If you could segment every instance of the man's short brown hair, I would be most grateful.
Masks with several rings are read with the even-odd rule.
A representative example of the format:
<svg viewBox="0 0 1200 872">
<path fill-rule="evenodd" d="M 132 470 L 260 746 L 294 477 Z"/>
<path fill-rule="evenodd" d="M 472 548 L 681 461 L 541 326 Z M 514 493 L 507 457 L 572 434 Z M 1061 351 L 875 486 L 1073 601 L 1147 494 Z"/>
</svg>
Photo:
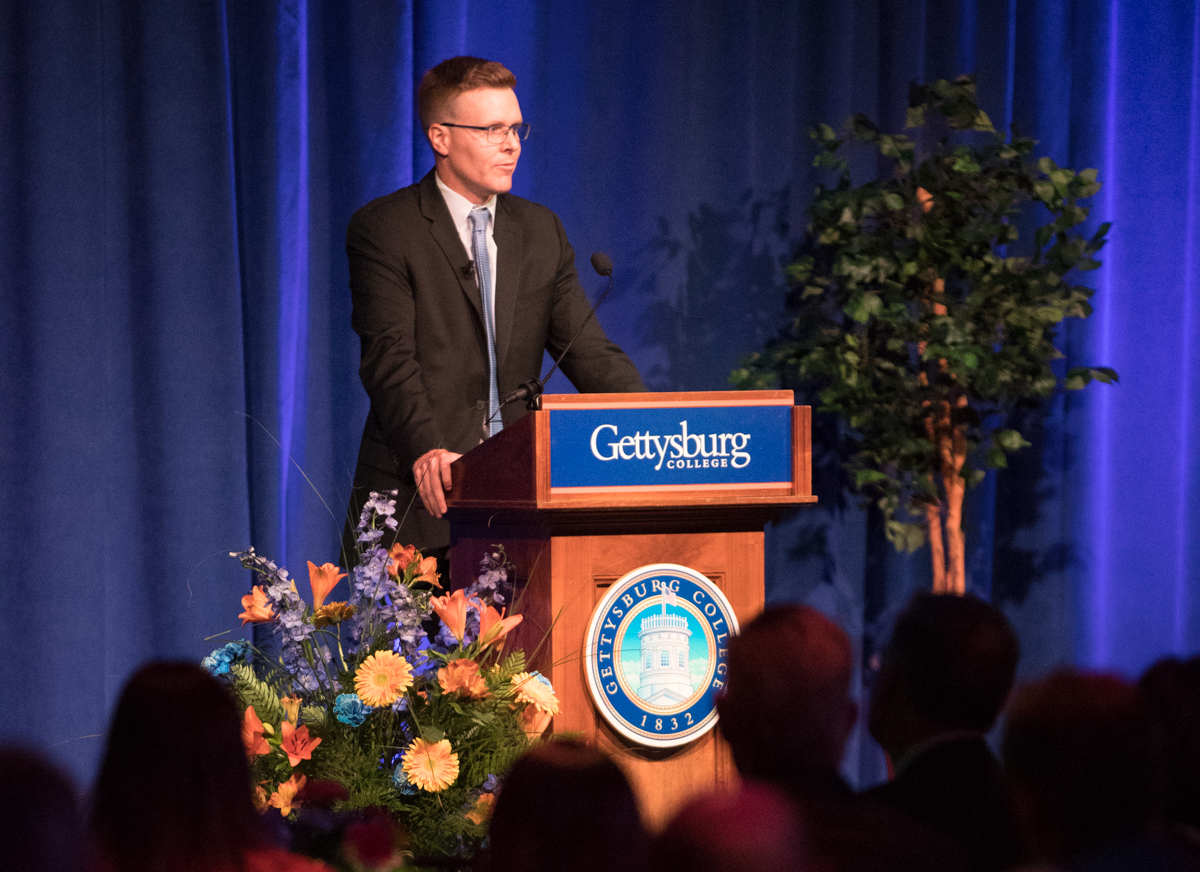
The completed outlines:
<svg viewBox="0 0 1200 872">
<path fill-rule="evenodd" d="M 445 60 L 426 72 L 423 77 L 418 92 L 418 112 L 423 128 L 427 134 L 431 125 L 445 120 L 441 116 L 450 100 L 462 93 L 481 88 L 507 89 L 516 87 L 516 76 L 500 63 L 470 56 L 461 56 Z"/>
</svg>

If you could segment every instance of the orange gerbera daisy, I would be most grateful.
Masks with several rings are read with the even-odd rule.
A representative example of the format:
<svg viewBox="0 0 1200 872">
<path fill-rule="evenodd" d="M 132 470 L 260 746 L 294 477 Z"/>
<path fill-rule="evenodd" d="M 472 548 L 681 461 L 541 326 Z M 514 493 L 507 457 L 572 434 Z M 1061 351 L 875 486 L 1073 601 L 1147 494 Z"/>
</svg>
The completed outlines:
<svg viewBox="0 0 1200 872">
<path fill-rule="evenodd" d="M 404 754 L 402 766 L 411 783 L 421 789 L 431 792 L 437 792 L 445 789 L 454 783 L 459 773 L 459 760 L 457 754 L 453 752 L 450 742 L 444 738 L 434 744 L 418 737 L 409 745 Z"/>
<path fill-rule="evenodd" d="M 457 659 L 438 670 L 438 681 L 443 691 L 447 693 L 458 692 L 471 699 L 482 699 L 489 695 L 487 684 L 480 673 L 478 664 L 474 661 L 469 659 Z"/>
<path fill-rule="evenodd" d="M 331 563 L 326 563 L 319 567 L 315 565 L 312 561 L 308 561 L 308 566 L 311 586 L 313 594 L 313 610 L 320 608 L 329 594 L 334 588 L 340 579 L 346 577 L 346 573 L 339 573 L 338 567 Z"/>
<path fill-rule="evenodd" d="M 391 705 L 413 684 L 412 669 L 404 657 L 391 650 L 383 650 L 375 653 L 366 658 L 355 672 L 355 689 L 364 704 L 372 706 Z"/>
<path fill-rule="evenodd" d="M 504 610 L 497 612 L 495 608 L 489 605 L 484 607 L 480 613 L 480 629 L 479 640 L 484 649 L 494 644 L 499 649 L 503 648 L 505 635 L 523 621 L 523 615 L 504 617 Z"/>
<path fill-rule="evenodd" d="M 281 749 L 287 754 L 290 765 L 296 767 L 302 760 L 311 759 L 312 751 L 322 742 L 321 738 L 310 738 L 307 726 L 296 727 L 293 723 L 285 720 L 281 727 Z"/>
<path fill-rule="evenodd" d="M 535 707 L 541 712 L 553 715 L 559 713 L 559 704 L 556 696 L 551 686 L 539 677 L 526 672 L 514 675 L 511 679 L 515 689 L 517 700 Z"/>
<path fill-rule="evenodd" d="M 253 707 L 249 705 L 245 711 L 241 733 L 244 746 L 248 756 L 251 760 L 256 756 L 271 752 L 270 746 L 264 735 L 264 726 Z"/>
<path fill-rule="evenodd" d="M 327 626 L 339 624 L 353 615 L 356 608 L 345 602 L 331 602 L 324 604 L 313 612 L 313 625 L 319 629 Z"/>
<path fill-rule="evenodd" d="M 280 784 L 267 802 L 269 806 L 278 808 L 282 816 L 286 817 L 293 809 L 301 804 L 296 799 L 297 794 L 303 789 L 307 778 L 303 775 L 293 774 L 288 780 Z"/>
<path fill-rule="evenodd" d="M 261 586 L 255 585 L 251 593 L 242 597 L 241 602 L 244 610 L 238 617 L 242 619 L 242 625 L 249 623 L 267 622 L 274 618 L 274 612 L 267 599 L 265 592 Z"/>
</svg>

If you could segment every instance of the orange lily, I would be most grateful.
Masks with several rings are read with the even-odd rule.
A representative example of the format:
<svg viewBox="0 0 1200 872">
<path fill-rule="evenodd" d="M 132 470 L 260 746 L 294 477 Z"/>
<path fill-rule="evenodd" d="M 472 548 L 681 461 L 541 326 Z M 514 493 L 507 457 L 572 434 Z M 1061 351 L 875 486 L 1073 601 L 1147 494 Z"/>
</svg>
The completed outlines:
<svg viewBox="0 0 1200 872">
<path fill-rule="evenodd" d="M 916 197 L 923 211 L 927 214 L 933 208 L 934 202 L 933 196 L 923 187 L 919 187 L 916 192 Z"/>
<path fill-rule="evenodd" d="M 279 699 L 284 710 L 286 720 L 295 725 L 298 721 L 299 711 L 301 704 L 301 699 L 297 696 L 286 696 Z"/>
<path fill-rule="evenodd" d="M 426 582 L 435 587 L 441 587 L 439 580 L 440 576 L 436 570 L 437 564 L 437 558 L 432 556 L 421 559 L 413 581 Z"/>
<path fill-rule="evenodd" d="M 504 617 L 504 610 L 497 612 L 493 606 L 485 606 L 480 612 L 480 633 L 479 640 L 482 647 L 486 648 L 495 643 L 498 649 L 502 649 L 504 644 L 504 637 L 523 620 L 523 615 Z"/>
<path fill-rule="evenodd" d="M 307 726 L 298 727 L 285 720 L 282 725 L 282 735 L 281 748 L 287 754 L 290 765 L 295 767 L 303 760 L 311 759 L 312 752 L 323 740 L 319 738 L 310 738 Z"/>
<path fill-rule="evenodd" d="M 303 775 L 293 774 L 288 780 L 280 784 L 268 801 L 268 805 L 279 809 L 282 816 L 287 817 L 295 807 L 301 805 L 296 799 L 297 794 L 303 789 L 307 778 Z"/>
<path fill-rule="evenodd" d="M 393 545 L 389 554 L 389 572 L 398 577 L 402 575 L 410 563 L 418 558 L 417 549 L 412 545 L 402 546 L 398 543 Z"/>
<path fill-rule="evenodd" d="M 242 619 L 242 625 L 249 623 L 267 622 L 274 618 L 274 613 L 272 608 L 268 603 L 265 592 L 261 586 L 255 585 L 251 593 L 241 598 L 241 603 L 244 610 L 238 617 Z"/>
<path fill-rule="evenodd" d="M 495 796 L 491 793 L 483 793 L 478 798 L 472 809 L 464 815 L 465 818 L 476 825 L 480 825 L 491 819 L 495 804 Z"/>
<path fill-rule="evenodd" d="M 253 706 L 248 706 L 245 712 L 241 733 L 244 746 L 248 756 L 251 760 L 256 756 L 271 752 L 270 746 L 264 735 L 264 727 Z"/>
<path fill-rule="evenodd" d="M 458 692 L 471 699 L 483 699 L 490 695 L 486 682 L 480 673 L 478 665 L 475 661 L 468 659 L 456 659 L 437 671 L 438 680 L 443 692 L 448 693 Z"/>
<path fill-rule="evenodd" d="M 530 705 L 521 714 L 522 725 L 525 732 L 532 737 L 539 737 L 547 728 L 553 716 L 550 712 L 541 710 L 536 706 Z"/>
<path fill-rule="evenodd" d="M 438 616 L 446 625 L 461 645 L 465 632 L 468 610 L 468 606 L 474 604 L 473 600 L 468 600 L 461 589 L 444 596 L 431 599 L 431 605 Z"/>
<path fill-rule="evenodd" d="M 338 567 L 331 563 L 326 563 L 318 568 L 312 561 L 308 561 L 309 576 L 313 595 L 313 610 L 319 609 L 328 595 L 334 588 L 340 579 L 346 577 L 346 573 L 338 573 Z"/>
</svg>

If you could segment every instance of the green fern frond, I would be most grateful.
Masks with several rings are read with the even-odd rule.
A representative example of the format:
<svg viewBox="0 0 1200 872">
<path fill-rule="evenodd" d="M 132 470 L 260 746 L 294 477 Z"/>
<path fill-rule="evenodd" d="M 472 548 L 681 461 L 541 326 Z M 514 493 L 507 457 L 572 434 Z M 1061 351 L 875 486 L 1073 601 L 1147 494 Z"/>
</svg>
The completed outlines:
<svg viewBox="0 0 1200 872">
<path fill-rule="evenodd" d="M 285 715 L 277 692 L 270 684 L 258 678 L 249 664 L 233 663 L 229 669 L 234 678 L 234 687 L 243 705 L 253 706 L 258 717 L 265 722 L 280 723 Z"/>
</svg>

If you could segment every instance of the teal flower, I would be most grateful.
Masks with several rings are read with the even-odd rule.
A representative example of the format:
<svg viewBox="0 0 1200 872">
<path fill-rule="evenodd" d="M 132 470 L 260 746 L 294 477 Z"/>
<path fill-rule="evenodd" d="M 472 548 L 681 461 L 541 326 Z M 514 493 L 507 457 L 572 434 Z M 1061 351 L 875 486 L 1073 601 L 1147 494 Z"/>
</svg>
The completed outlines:
<svg viewBox="0 0 1200 872">
<path fill-rule="evenodd" d="M 336 699 L 334 709 L 337 720 L 350 726 L 357 727 L 363 723 L 372 709 L 364 704 L 356 693 L 339 694 Z"/>
</svg>

